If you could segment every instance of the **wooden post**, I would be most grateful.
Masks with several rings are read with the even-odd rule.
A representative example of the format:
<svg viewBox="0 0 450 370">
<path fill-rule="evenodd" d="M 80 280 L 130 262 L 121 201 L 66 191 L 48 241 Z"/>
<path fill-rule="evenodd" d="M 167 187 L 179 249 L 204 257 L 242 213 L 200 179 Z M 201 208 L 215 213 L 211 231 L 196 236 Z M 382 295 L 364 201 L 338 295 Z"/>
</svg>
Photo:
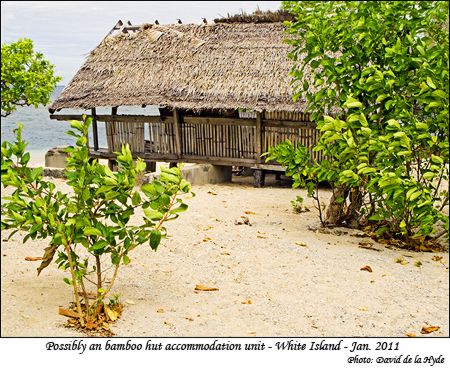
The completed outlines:
<svg viewBox="0 0 450 370">
<path fill-rule="evenodd" d="M 146 164 L 146 170 L 144 171 L 149 172 L 155 172 L 156 170 L 156 162 L 151 161 L 147 161 L 145 162 Z"/>
<path fill-rule="evenodd" d="M 265 182 L 265 171 L 262 169 L 255 169 L 253 174 L 254 178 L 254 187 L 260 188 L 264 186 Z"/>
<path fill-rule="evenodd" d="M 117 161 L 113 159 L 108 159 L 108 167 L 112 170 L 110 171 L 114 171 L 115 168 L 116 170 L 117 165 Z M 112 115 L 117 115 L 118 107 L 116 106 L 114 107 L 112 107 Z M 115 125 L 115 122 L 109 122 L 109 124 L 114 125 Z"/>
<path fill-rule="evenodd" d="M 174 130 L 176 154 L 180 157 L 182 153 L 181 138 L 181 120 L 180 115 L 177 109 L 173 107 L 173 128 Z"/>
<path fill-rule="evenodd" d="M 91 112 L 93 119 L 92 124 L 93 134 L 93 138 L 94 150 L 97 151 L 98 151 L 99 147 L 98 142 L 98 132 L 97 123 L 96 112 L 96 108 L 92 108 L 91 111 Z"/>
<path fill-rule="evenodd" d="M 263 132 L 262 127 L 261 112 L 256 112 L 256 133 L 255 137 L 256 159 L 257 163 L 261 163 L 262 161 L 261 157 L 262 153 L 262 144 Z"/>
</svg>

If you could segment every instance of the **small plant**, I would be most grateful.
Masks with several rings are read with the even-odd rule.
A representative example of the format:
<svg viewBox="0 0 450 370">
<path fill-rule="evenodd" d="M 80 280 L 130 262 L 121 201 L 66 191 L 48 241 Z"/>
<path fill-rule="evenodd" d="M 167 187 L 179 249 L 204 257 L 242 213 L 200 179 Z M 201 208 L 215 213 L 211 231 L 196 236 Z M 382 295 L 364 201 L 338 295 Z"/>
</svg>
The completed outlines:
<svg viewBox="0 0 450 370">
<path fill-rule="evenodd" d="M 141 245 L 147 244 L 156 252 L 162 238 L 166 236 L 165 222 L 176 219 L 188 207 L 178 195 L 190 193 L 190 184 L 182 178 L 180 168 L 162 168 L 160 180 L 135 188 L 136 178 L 142 176 L 146 164 L 140 159 L 134 162 L 128 145 L 123 147 L 121 152 L 117 153 L 118 172 L 114 173 L 96 160 L 90 161 L 87 143 L 87 134 L 92 118 L 84 117 L 84 122 L 72 121 L 70 135 L 76 137 L 76 145 L 67 149 L 70 155 L 66 169 L 66 176 L 73 192 L 65 194 L 57 190 L 53 182 L 44 180 L 41 168 L 31 169 L 27 167 L 30 156 L 25 150 L 27 144 L 21 137 L 21 124 L 16 131 L 15 143 L 3 142 L 1 149 L 1 180 L 5 188 L 10 187 L 14 189 L 10 196 L 3 197 L 1 228 L 12 230 L 10 237 L 18 231 L 25 231 L 24 243 L 29 239 L 43 240 L 49 238 L 49 243 L 44 251 L 42 262 L 38 268 L 38 274 L 51 263 L 55 256 L 58 267 L 71 273 L 63 280 L 73 288 L 75 308 L 71 315 L 76 318 L 82 328 L 94 329 L 105 321 L 99 317 L 105 316 L 114 322 L 118 315 L 111 310 L 116 307 L 120 313 L 121 306 L 117 295 L 113 295 L 109 305 L 104 304 L 116 280 L 120 266 L 129 264 L 133 250 Z M 138 225 L 136 221 L 130 226 L 131 218 L 140 207 L 145 215 Z"/>
<path fill-rule="evenodd" d="M 294 212 L 299 213 L 309 212 L 310 211 L 309 208 L 304 205 L 304 200 L 301 196 L 297 196 L 295 200 L 291 201 L 292 206 L 294 210 Z"/>
</svg>

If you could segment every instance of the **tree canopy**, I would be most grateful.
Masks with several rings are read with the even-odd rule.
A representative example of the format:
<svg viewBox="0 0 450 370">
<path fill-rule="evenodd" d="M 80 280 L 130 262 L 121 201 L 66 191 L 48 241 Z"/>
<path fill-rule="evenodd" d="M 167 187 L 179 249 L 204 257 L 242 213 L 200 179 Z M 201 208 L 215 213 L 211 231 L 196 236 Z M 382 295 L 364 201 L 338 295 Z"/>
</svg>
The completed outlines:
<svg viewBox="0 0 450 370">
<path fill-rule="evenodd" d="M 43 54 L 34 51 L 32 39 L 20 39 L 16 42 L 8 44 L 2 44 L 1 53 L 1 114 L 4 118 L 16 110 L 18 106 L 27 106 L 32 105 L 37 107 L 41 104 L 45 105 L 49 103 L 51 94 L 55 88 L 57 83 L 61 78 L 54 75 L 54 66 L 44 58 Z"/>
</svg>

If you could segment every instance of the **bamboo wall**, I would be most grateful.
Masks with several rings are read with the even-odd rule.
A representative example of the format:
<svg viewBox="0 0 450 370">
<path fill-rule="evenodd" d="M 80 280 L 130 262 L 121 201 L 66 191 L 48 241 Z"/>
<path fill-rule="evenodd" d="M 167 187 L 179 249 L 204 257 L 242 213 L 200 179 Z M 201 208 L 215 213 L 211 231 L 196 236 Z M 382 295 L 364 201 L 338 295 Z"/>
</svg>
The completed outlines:
<svg viewBox="0 0 450 370">
<path fill-rule="evenodd" d="M 90 148 L 90 155 L 101 158 L 114 158 L 114 152 L 120 151 L 123 144 L 129 143 L 133 153 L 147 161 L 159 161 L 205 163 L 244 166 L 250 167 L 257 164 L 265 164 L 265 159 L 260 156 L 272 147 L 286 140 L 290 140 L 295 145 L 300 143 L 310 148 L 311 158 L 322 161 L 322 153 L 311 150 L 319 138 L 315 124 L 311 122 L 309 114 L 297 112 L 266 112 L 249 115 L 244 118 L 183 115 L 175 109 L 172 116 L 168 111 L 162 117 L 135 115 L 94 115 L 93 131 L 95 137 L 97 122 L 106 122 L 107 148 Z M 62 120 L 81 119 L 74 115 L 51 115 L 52 119 Z"/>
</svg>

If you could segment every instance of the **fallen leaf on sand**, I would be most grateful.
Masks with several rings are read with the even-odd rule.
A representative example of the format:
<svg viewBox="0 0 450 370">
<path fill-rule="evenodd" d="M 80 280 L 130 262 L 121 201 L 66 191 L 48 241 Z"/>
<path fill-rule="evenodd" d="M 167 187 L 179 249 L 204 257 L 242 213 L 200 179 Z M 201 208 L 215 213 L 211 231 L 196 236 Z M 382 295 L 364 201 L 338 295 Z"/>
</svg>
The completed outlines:
<svg viewBox="0 0 450 370">
<path fill-rule="evenodd" d="M 91 330 L 95 327 L 95 325 L 93 321 L 89 320 L 90 321 L 87 321 L 86 325 L 86 329 Z"/>
<path fill-rule="evenodd" d="M 159 313 L 164 313 L 165 312 L 163 308 L 160 308 L 159 310 L 158 308 L 156 312 Z"/>
<path fill-rule="evenodd" d="M 246 211 L 243 213 L 250 215 L 256 215 L 256 213 L 252 211 Z"/>
<path fill-rule="evenodd" d="M 435 261 L 440 261 L 444 258 L 442 256 L 438 256 L 436 255 L 432 257 L 432 260 Z"/>
<path fill-rule="evenodd" d="M 298 246 L 307 247 L 307 244 L 303 242 L 296 242 L 294 243 Z"/>
<path fill-rule="evenodd" d="M 417 250 L 421 252 L 433 252 L 433 249 L 430 248 L 422 245 L 418 247 Z"/>
<path fill-rule="evenodd" d="M 212 191 L 208 191 L 207 193 L 211 195 L 216 195 L 218 194 Z"/>
<path fill-rule="evenodd" d="M 220 289 L 213 287 L 209 287 L 202 285 L 198 284 L 196 285 L 194 290 L 199 291 L 217 291 Z"/>
<path fill-rule="evenodd" d="M 421 332 L 421 334 L 427 334 L 431 333 L 435 331 L 437 331 L 441 328 L 438 326 L 430 326 L 426 327 L 422 327 Z"/>
<path fill-rule="evenodd" d="M 108 319 L 108 320 L 112 321 L 116 321 L 118 317 L 118 315 L 115 311 L 111 309 L 106 305 L 105 304 L 104 309 L 105 313 Z"/>
<path fill-rule="evenodd" d="M 416 334 L 412 333 L 406 333 L 404 334 L 408 337 L 417 337 Z"/>
<path fill-rule="evenodd" d="M 406 261 L 401 258 L 397 258 L 395 262 L 400 264 L 403 265 L 407 265 L 409 262 Z"/>
<path fill-rule="evenodd" d="M 369 247 L 373 245 L 373 242 L 367 241 L 368 240 L 363 240 L 358 243 L 359 245 L 359 246 L 363 247 L 365 246 L 369 246 Z"/>
<path fill-rule="evenodd" d="M 130 305 L 132 305 L 136 304 L 134 301 L 130 300 L 127 300 L 124 302 Z"/>
<path fill-rule="evenodd" d="M 364 271 L 373 272 L 372 268 L 370 266 L 366 265 L 367 266 L 362 267 L 360 270 Z"/>
<path fill-rule="evenodd" d="M 28 261 L 38 261 L 43 260 L 43 257 L 25 257 L 25 260 Z"/>
<path fill-rule="evenodd" d="M 209 237 L 206 237 L 201 241 L 206 242 L 213 240 Z"/>
<path fill-rule="evenodd" d="M 244 216 L 241 216 L 241 219 L 243 220 L 235 220 L 235 225 L 245 225 L 243 224 L 251 226 L 251 224 L 248 217 Z"/>
<path fill-rule="evenodd" d="M 263 239 L 267 239 L 267 236 L 259 235 L 257 235 L 257 238 Z"/>
<path fill-rule="evenodd" d="M 79 314 L 76 312 L 72 310 L 66 309 L 62 307 L 59 307 L 59 314 L 65 316 L 75 318 L 79 318 Z"/>
<path fill-rule="evenodd" d="M 360 241 L 358 244 L 360 249 L 361 248 L 371 250 L 377 251 L 380 252 L 383 250 L 375 247 L 373 247 L 373 242 L 364 241 Z"/>
<path fill-rule="evenodd" d="M 246 300 L 240 303 L 245 304 L 252 304 L 252 302 L 249 298 L 248 300 Z"/>
</svg>

